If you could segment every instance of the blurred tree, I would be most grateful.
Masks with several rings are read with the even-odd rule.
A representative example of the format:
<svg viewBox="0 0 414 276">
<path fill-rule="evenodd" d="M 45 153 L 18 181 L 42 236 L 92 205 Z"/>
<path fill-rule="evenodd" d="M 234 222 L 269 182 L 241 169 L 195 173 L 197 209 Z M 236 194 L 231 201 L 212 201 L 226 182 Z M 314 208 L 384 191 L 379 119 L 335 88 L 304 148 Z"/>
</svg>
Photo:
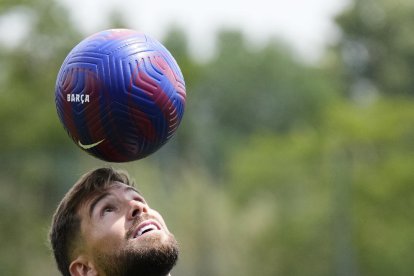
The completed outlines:
<svg viewBox="0 0 414 276">
<path fill-rule="evenodd" d="M 355 97 L 361 97 L 360 93 L 378 93 L 392 95 L 414 95 L 414 80 L 411 76 L 414 69 L 414 38 L 411 26 L 414 24 L 414 2 L 407 0 L 398 1 L 386 0 L 360 0 L 352 2 L 348 9 L 340 14 L 336 20 L 342 32 L 342 36 L 337 46 L 341 57 L 343 69 L 343 80 L 346 84 L 348 93 Z"/>
<path fill-rule="evenodd" d="M 56 74 L 65 55 L 80 37 L 73 28 L 71 24 L 63 14 L 67 14 L 59 6 L 49 1 L 36 0 L 25 6 L 17 6 L 8 8 L 1 13 L 2 18 L 7 18 L 10 14 L 17 13 L 25 20 L 28 30 L 25 36 L 21 38 L 16 46 L 8 47 L 5 40 L 1 46 L 2 50 L 2 62 L 7 69 L 7 73 L 3 78 L 2 92 L 0 96 L 0 119 L 3 129 L 9 129 L 1 135 L 0 149 L 4 152 L 22 149 L 28 150 L 37 148 L 41 145 L 47 145 L 55 150 L 60 150 L 68 145 L 66 137 L 62 136 L 60 130 L 54 127 L 58 122 L 55 114 L 53 93 Z M 4 24 L 9 23 L 5 19 Z"/>
<path fill-rule="evenodd" d="M 332 235 L 330 231 L 331 203 L 331 187 L 325 178 L 323 154 L 323 145 L 317 132 L 308 129 L 286 134 L 258 133 L 233 153 L 229 166 L 231 188 L 229 192 L 237 201 L 240 208 L 238 212 L 247 216 L 246 223 L 241 225 L 242 231 L 249 239 L 245 239 L 244 250 L 250 253 L 249 262 L 244 268 L 246 272 L 241 275 L 250 275 L 254 273 L 262 275 L 333 275 L 333 266 L 330 260 L 333 252 L 332 243 Z"/>
<path fill-rule="evenodd" d="M 269 43 L 262 48 L 252 49 L 239 32 L 223 31 L 218 36 L 217 52 L 214 58 L 204 66 L 203 77 L 191 93 L 191 107 L 194 111 L 189 119 L 196 143 L 192 149 L 206 161 L 208 166 L 216 172 L 221 171 L 221 167 L 226 161 L 226 156 L 230 149 L 240 143 L 244 143 L 245 138 L 258 131 L 286 132 L 298 127 L 306 126 L 312 127 L 317 125 L 322 115 L 323 107 L 334 99 L 335 95 L 329 87 L 329 82 L 317 68 L 309 68 L 295 61 L 293 54 L 282 43 L 275 41 Z"/>
<path fill-rule="evenodd" d="M 153 206 L 159 207 L 180 242 L 183 252 L 175 272 L 182 275 L 340 275 L 411 275 L 414 268 L 410 258 L 414 253 L 414 220 L 411 212 L 413 191 L 414 107 L 412 102 L 380 95 L 411 95 L 412 42 L 409 34 L 412 6 L 407 0 L 395 4 L 387 0 L 376 1 L 359 0 L 337 19 L 344 36 L 329 56 L 334 58 L 330 68 L 306 66 L 299 62 L 282 42 L 274 40 L 261 47 L 254 47 L 237 31 L 223 31 L 219 34 L 216 55 L 204 63 L 197 63 L 189 54 L 186 34 L 177 27 L 172 27 L 163 41 L 173 54 L 185 75 L 188 100 L 184 119 L 176 136 L 157 153 L 137 163 L 117 165 L 130 171 Z M 107 164 L 97 161 L 79 151 L 67 137 L 56 116 L 53 99 L 54 83 L 60 65 L 67 53 L 82 37 L 68 19 L 66 11 L 55 2 L 43 0 L 19 1 L 2 0 L 0 4 L 0 24 L 8 26 L 18 21 L 24 31 L 14 39 L 6 33 L 0 34 L 0 71 L 0 190 L 0 245 L 0 275 L 56 275 L 56 269 L 47 247 L 46 234 L 51 215 L 57 202 L 75 180 L 89 168 Z M 115 27 L 126 27 L 121 13 L 116 13 L 108 24 Z M 357 103 L 336 95 L 345 90 Z"/>
<path fill-rule="evenodd" d="M 412 263 L 405 257 L 414 254 L 414 244 L 410 241 L 414 239 L 414 227 L 412 223 L 414 216 L 406 211 L 412 207 L 411 199 L 414 195 L 414 189 L 412 185 L 414 161 L 412 153 L 414 148 L 414 115 L 412 102 L 401 100 L 392 100 L 385 98 L 369 107 L 351 106 L 342 105 L 337 107 L 329 116 L 333 119 L 328 125 L 330 141 L 327 145 L 330 152 L 346 151 L 346 156 L 343 160 L 349 171 L 346 176 L 348 183 L 348 203 L 343 202 L 344 196 L 337 191 L 335 197 L 337 214 L 344 214 L 343 209 L 348 207 L 348 217 L 335 217 L 337 222 L 342 219 L 348 219 L 348 227 L 349 242 L 353 243 L 354 263 L 360 275 L 387 275 L 394 273 L 401 275 L 410 275 L 414 268 Z M 344 230 L 336 228 L 336 241 L 340 240 L 339 235 L 344 234 Z M 333 174 L 331 179 L 340 185 Z M 331 160 L 332 169 L 335 159 Z"/>
<path fill-rule="evenodd" d="M 54 106 L 54 85 L 57 72 L 66 54 L 79 39 L 79 35 L 70 22 L 64 9 L 54 2 L 39 0 L 16 3 L 12 1 L 0 1 L 0 21 L 3 26 L 0 41 L 0 63 L 3 70 L 0 74 L 0 127 L 2 131 L 0 138 L 0 176 L 1 202 L 0 242 L 2 246 L 0 253 L 0 275 L 54 275 L 56 271 L 47 246 L 47 230 L 51 213 L 60 195 L 70 184 L 68 174 L 76 165 L 76 154 L 68 149 L 73 149 L 59 124 Z M 13 32 L 17 32 L 12 24 L 16 24 L 21 33 L 17 37 Z"/>
<path fill-rule="evenodd" d="M 261 208 L 254 216 L 249 216 L 249 223 L 243 230 L 246 234 L 253 230 L 250 240 L 246 239 L 245 250 L 252 253 L 246 267 L 247 275 L 260 271 L 260 275 L 388 275 L 392 273 L 409 276 L 414 268 L 407 256 L 414 254 L 414 232 L 413 215 L 409 212 L 414 191 L 412 184 L 414 161 L 412 153 L 414 145 L 414 111 L 412 102 L 382 100 L 369 107 L 362 107 L 347 103 L 338 103 L 329 107 L 324 120 L 317 130 L 303 129 L 286 135 L 258 133 L 233 153 L 229 167 L 231 193 L 240 207 L 239 214 L 248 213 L 250 209 Z"/>
</svg>

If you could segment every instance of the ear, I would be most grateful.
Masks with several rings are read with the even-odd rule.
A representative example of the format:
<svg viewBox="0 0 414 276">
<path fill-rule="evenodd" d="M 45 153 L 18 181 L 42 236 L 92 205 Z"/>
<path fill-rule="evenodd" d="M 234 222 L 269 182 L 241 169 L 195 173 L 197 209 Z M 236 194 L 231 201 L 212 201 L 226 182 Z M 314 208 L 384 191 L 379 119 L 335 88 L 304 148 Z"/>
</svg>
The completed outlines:
<svg viewBox="0 0 414 276">
<path fill-rule="evenodd" d="M 98 273 L 93 264 L 93 263 L 88 260 L 85 256 L 81 255 L 82 256 L 79 256 L 70 264 L 69 269 L 71 276 L 96 276 L 99 274 Z"/>
</svg>

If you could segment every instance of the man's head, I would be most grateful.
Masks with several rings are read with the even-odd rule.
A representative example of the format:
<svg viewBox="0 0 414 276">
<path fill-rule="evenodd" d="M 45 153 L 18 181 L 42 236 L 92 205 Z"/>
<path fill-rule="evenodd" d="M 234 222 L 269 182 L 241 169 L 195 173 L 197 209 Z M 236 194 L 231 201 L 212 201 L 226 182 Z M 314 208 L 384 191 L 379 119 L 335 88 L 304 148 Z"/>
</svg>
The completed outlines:
<svg viewBox="0 0 414 276">
<path fill-rule="evenodd" d="M 77 275 L 105 275 L 109 276 L 134 275 L 158 276 L 167 275 L 174 265 L 178 256 L 178 247 L 174 236 L 169 232 L 161 215 L 156 211 L 151 209 L 143 197 L 134 187 L 127 174 L 108 168 L 102 168 L 90 172 L 81 177 L 65 196 L 59 205 L 54 215 L 50 233 L 50 239 L 58 267 L 64 276 Z"/>
</svg>

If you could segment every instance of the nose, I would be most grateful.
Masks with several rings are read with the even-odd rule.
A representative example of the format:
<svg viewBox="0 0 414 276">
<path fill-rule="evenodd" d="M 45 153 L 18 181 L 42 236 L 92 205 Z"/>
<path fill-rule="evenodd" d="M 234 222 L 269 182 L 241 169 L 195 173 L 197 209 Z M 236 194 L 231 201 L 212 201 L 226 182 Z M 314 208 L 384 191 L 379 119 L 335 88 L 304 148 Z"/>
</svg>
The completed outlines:
<svg viewBox="0 0 414 276">
<path fill-rule="evenodd" d="M 148 206 L 142 202 L 141 202 L 134 200 L 132 200 L 128 203 L 130 207 L 129 209 L 128 216 L 129 219 L 134 219 L 138 217 L 144 213 L 147 213 L 148 211 Z"/>
</svg>

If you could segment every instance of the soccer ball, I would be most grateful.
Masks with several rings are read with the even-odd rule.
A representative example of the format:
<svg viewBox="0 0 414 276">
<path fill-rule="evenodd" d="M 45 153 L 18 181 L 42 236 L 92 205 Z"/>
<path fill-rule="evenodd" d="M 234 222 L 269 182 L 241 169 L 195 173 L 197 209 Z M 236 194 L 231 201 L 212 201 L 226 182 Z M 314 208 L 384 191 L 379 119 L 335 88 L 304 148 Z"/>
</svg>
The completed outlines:
<svg viewBox="0 0 414 276">
<path fill-rule="evenodd" d="M 159 42 L 143 33 L 127 29 L 110 29 L 89 36 L 72 49 L 64 61 L 57 76 L 55 91 L 55 100 L 57 112 L 61 122 L 69 135 L 78 146 L 88 153 L 102 160 L 112 162 L 126 162 L 141 159 L 155 152 L 171 138 L 176 131 L 183 117 L 186 99 L 185 81 L 179 67 L 170 52 Z"/>
</svg>

